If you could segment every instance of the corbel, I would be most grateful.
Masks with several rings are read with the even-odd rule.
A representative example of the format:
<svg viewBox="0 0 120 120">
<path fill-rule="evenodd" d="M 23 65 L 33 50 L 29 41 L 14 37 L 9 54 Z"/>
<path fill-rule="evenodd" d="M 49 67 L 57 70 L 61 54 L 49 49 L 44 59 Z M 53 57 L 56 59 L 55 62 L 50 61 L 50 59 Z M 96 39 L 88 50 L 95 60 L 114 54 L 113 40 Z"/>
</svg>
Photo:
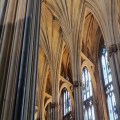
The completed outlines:
<svg viewBox="0 0 120 120">
<path fill-rule="evenodd" d="M 118 49 L 116 44 L 113 44 L 109 46 L 109 52 L 108 50 L 109 56 L 110 57 L 115 53 L 116 53 Z"/>
</svg>

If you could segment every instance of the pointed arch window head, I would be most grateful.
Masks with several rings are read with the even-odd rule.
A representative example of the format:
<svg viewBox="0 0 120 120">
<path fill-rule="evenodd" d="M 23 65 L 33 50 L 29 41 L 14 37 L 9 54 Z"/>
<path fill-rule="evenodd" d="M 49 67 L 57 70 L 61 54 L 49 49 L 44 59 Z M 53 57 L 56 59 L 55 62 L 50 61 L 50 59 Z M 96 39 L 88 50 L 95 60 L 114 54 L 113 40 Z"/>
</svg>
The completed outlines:
<svg viewBox="0 0 120 120">
<path fill-rule="evenodd" d="M 72 108 L 71 101 L 69 93 L 66 89 L 63 90 L 63 94 L 64 108 L 64 116 L 65 116 L 72 111 Z"/>
<path fill-rule="evenodd" d="M 95 115 L 94 111 L 93 98 L 92 85 L 91 76 L 87 68 L 88 67 L 84 67 L 82 72 L 82 76 L 83 86 L 82 92 L 83 106 L 83 112 L 84 120 L 95 120 Z"/>
<path fill-rule="evenodd" d="M 108 55 L 107 51 L 105 47 L 102 47 L 101 54 L 101 66 L 102 70 L 103 82 L 105 91 L 107 106 L 109 115 L 109 119 L 112 120 L 118 120 L 118 115 L 116 105 L 116 103 L 114 91 L 112 78 L 110 66 L 108 59 Z"/>
</svg>

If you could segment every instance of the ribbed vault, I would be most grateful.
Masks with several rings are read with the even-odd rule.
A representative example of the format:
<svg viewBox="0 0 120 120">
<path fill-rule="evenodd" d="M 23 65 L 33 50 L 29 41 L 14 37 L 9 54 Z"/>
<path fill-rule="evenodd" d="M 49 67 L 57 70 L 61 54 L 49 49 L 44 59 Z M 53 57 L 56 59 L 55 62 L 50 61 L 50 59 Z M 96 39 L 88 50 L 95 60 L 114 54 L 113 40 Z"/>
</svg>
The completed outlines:
<svg viewBox="0 0 120 120">
<path fill-rule="evenodd" d="M 40 35 L 41 37 L 40 45 L 39 64 L 39 76 L 38 93 L 40 97 L 37 100 L 37 104 L 39 107 L 42 102 L 42 106 L 40 109 L 39 114 L 42 113 L 42 117 L 44 117 L 44 113 L 43 109 L 48 102 L 52 102 L 55 103 L 59 102 L 59 91 L 64 84 L 68 84 L 70 90 L 72 88 L 75 82 L 77 81 L 81 82 L 81 64 L 85 61 L 91 61 L 95 64 L 97 61 L 99 44 L 101 37 L 105 42 L 107 48 L 111 43 L 114 36 L 115 35 L 111 34 L 114 30 L 112 29 L 114 25 L 110 26 L 109 25 L 111 21 L 108 21 L 108 19 L 112 19 L 113 15 L 109 13 L 114 7 L 112 0 L 111 0 L 107 6 L 108 1 L 100 0 L 99 1 L 95 0 L 43 0 L 42 4 L 41 27 Z M 75 102 L 80 105 L 81 105 L 80 101 L 81 97 L 80 95 Z M 76 111 L 83 111 L 75 105 Z M 81 93 L 72 93 L 75 95 Z M 62 76 L 64 79 L 63 81 Z M 108 9 L 108 11 L 105 10 Z M 88 59 L 85 58 L 90 58 Z M 56 116 L 55 117 L 57 120 Z"/>
</svg>

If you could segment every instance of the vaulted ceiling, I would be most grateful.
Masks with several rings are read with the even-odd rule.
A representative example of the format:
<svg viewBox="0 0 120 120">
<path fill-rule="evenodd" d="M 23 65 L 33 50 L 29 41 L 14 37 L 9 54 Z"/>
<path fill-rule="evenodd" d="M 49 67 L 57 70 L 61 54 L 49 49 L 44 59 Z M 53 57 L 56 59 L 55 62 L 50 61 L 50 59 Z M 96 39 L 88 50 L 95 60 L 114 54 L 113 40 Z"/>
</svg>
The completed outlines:
<svg viewBox="0 0 120 120">
<path fill-rule="evenodd" d="M 42 9 L 41 14 L 42 12 L 41 21 L 41 30 L 40 34 L 41 38 L 40 42 L 39 63 L 39 77 L 40 83 L 44 84 L 45 85 L 43 88 L 44 92 L 51 94 L 52 82 L 51 78 L 51 74 L 60 74 L 65 78 L 69 77 L 69 78 L 72 84 L 72 63 L 75 59 L 74 55 L 77 51 L 77 49 L 81 46 L 80 44 L 82 40 L 82 48 L 82 52 L 88 57 L 91 57 L 91 61 L 93 59 L 91 55 L 93 55 L 94 51 L 94 49 L 95 37 L 99 28 L 98 24 L 96 20 L 89 10 L 86 10 L 84 15 L 81 16 L 82 12 L 83 4 L 80 3 L 84 1 L 82 0 L 69 0 L 69 3 L 68 0 L 43 0 L 42 5 Z M 81 17 L 84 17 L 84 22 L 81 21 Z M 56 70 L 59 69 L 61 70 Z"/>
<path fill-rule="evenodd" d="M 105 20 L 103 19 L 97 20 L 95 14 L 92 14 L 90 10 L 86 8 L 84 9 L 84 5 L 82 3 L 84 0 L 43 0 L 41 14 L 42 12 L 41 21 L 41 29 L 40 33 L 41 39 L 40 38 L 39 67 L 39 78 L 38 87 L 41 88 L 42 93 L 43 91 L 48 93 L 52 96 L 52 80 L 51 78 L 52 74 L 59 74 L 66 78 L 68 77 L 69 78 L 71 83 L 72 83 L 72 74 L 73 76 L 72 70 L 74 61 L 76 60 L 75 55 L 78 51 L 83 53 L 92 61 L 94 62 L 96 52 L 98 51 L 99 43 L 102 36 L 101 25 L 107 26 L 107 25 L 101 23 Z M 91 5 L 95 5 L 94 6 L 99 8 L 101 13 L 98 13 L 104 15 L 101 17 L 107 18 L 107 13 L 104 13 L 105 9 L 111 9 L 103 6 L 107 3 L 105 0 L 99 0 L 99 5 L 97 0 L 85 0 L 88 5 L 88 1 L 91 1 Z M 118 0 L 119 5 L 120 4 L 120 0 Z M 80 56 L 81 53 L 79 53 L 79 58 Z M 85 11 L 84 13 L 83 10 Z M 39 86 L 42 85 L 41 87 Z M 40 91 L 39 89 L 38 92 Z"/>
</svg>

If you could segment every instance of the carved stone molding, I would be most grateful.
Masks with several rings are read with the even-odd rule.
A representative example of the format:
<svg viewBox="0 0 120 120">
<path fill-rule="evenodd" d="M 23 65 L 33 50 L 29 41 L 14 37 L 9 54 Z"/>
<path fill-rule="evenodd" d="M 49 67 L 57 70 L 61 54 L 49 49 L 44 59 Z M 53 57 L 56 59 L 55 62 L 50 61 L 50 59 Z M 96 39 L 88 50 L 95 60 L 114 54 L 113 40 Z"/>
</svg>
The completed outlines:
<svg viewBox="0 0 120 120">
<path fill-rule="evenodd" d="M 53 102 L 52 104 L 51 102 L 51 108 L 55 109 L 53 108 L 58 107 L 58 103 Z"/>
<path fill-rule="evenodd" d="M 118 43 L 118 48 L 120 51 L 120 43 Z"/>
<path fill-rule="evenodd" d="M 79 82 L 77 81 L 73 81 L 73 87 L 78 87 L 79 86 Z"/>
<path fill-rule="evenodd" d="M 55 108 L 55 103 L 51 103 L 51 108 Z"/>
<path fill-rule="evenodd" d="M 82 81 L 73 81 L 73 87 L 75 88 L 79 86 L 83 87 L 82 86 Z"/>
<path fill-rule="evenodd" d="M 83 83 L 84 82 L 80 81 L 80 86 L 83 87 Z"/>
<path fill-rule="evenodd" d="M 108 54 L 109 52 L 109 57 L 111 57 L 113 53 L 116 53 L 118 49 L 116 44 L 113 44 L 109 46 L 109 50 Z"/>
</svg>

